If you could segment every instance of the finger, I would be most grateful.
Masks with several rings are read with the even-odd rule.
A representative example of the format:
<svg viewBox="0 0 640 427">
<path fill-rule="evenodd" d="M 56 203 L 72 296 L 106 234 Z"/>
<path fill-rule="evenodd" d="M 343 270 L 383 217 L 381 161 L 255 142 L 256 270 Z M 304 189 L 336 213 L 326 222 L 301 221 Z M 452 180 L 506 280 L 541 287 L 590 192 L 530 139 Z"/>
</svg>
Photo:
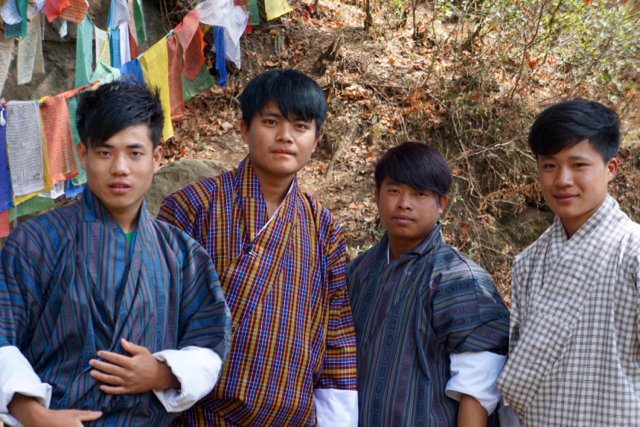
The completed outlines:
<svg viewBox="0 0 640 427">
<path fill-rule="evenodd" d="M 113 387 L 114 386 L 100 385 L 100 390 L 108 394 L 118 395 L 125 394 L 131 394 L 134 392 L 133 391 L 121 386 Z"/>
<path fill-rule="evenodd" d="M 125 368 L 129 368 L 130 361 L 131 357 L 122 355 L 116 353 L 105 351 L 98 351 L 97 356 L 111 363 Z"/>
<path fill-rule="evenodd" d="M 89 363 L 93 368 L 102 372 L 110 375 L 114 375 L 120 377 L 124 377 L 127 371 L 127 370 L 117 365 L 92 359 Z"/>
<path fill-rule="evenodd" d="M 105 374 L 101 372 L 95 370 L 91 370 L 90 375 L 94 378 L 99 381 L 107 384 L 119 386 L 126 383 L 122 378 L 116 376 L 110 375 Z"/>
<path fill-rule="evenodd" d="M 124 350 L 135 356 L 136 355 L 142 353 L 149 353 L 149 352 L 145 347 L 137 345 L 127 341 L 123 338 L 121 340 L 121 344 Z"/>
<path fill-rule="evenodd" d="M 78 418 L 81 421 L 92 421 L 97 419 L 101 417 L 102 416 L 102 412 L 98 411 L 75 411 L 73 412 L 77 412 Z"/>
</svg>

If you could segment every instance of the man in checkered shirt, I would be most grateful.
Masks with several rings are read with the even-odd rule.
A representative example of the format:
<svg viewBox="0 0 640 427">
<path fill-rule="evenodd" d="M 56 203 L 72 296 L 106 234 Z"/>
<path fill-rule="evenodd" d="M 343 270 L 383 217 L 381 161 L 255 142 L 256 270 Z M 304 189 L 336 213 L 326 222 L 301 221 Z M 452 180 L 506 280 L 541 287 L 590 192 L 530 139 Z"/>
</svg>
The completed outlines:
<svg viewBox="0 0 640 427">
<path fill-rule="evenodd" d="M 630 220 L 607 191 L 607 184 L 613 180 L 618 168 L 617 153 L 620 137 L 620 120 L 614 112 L 598 103 L 581 100 L 575 100 L 553 105 L 538 116 L 529 135 L 529 146 L 537 157 L 540 188 L 547 204 L 556 215 L 554 223 L 539 239 L 516 258 L 513 263 L 509 359 L 496 385 L 517 415 L 522 426 L 640 426 L 640 364 L 638 276 L 640 253 L 640 226 Z"/>
</svg>

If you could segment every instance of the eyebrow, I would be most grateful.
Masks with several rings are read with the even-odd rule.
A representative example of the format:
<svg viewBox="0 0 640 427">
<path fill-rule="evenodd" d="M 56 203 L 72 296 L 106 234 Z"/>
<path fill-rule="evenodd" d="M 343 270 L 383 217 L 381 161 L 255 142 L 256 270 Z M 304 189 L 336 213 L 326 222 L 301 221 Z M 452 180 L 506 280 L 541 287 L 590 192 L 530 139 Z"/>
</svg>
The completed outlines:
<svg viewBox="0 0 640 427">
<path fill-rule="evenodd" d="M 306 120 L 299 116 L 292 114 L 291 113 L 289 117 L 285 117 L 283 114 L 270 111 L 268 111 L 260 114 L 263 117 L 267 117 L 284 118 L 289 121 L 303 121 L 307 123 L 310 123 L 314 120 Z"/>
<path fill-rule="evenodd" d="M 587 156 L 577 154 L 579 155 L 574 155 L 569 157 L 568 159 L 571 160 L 589 160 L 591 159 Z M 541 156 L 543 160 L 557 160 L 557 159 L 554 155 L 551 155 L 547 156 Z"/>
<path fill-rule="evenodd" d="M 144 144 L 140 143 L 134 143 L 126 146 L 127 149 L 140 149 L 144 148 Z M 115 148 L 112 144 L 102 143 L 98 145 L 97 144 L 96 148 Z"/>
<path fill-rule="evenodd" d="M 387 180 L 382 184 L 387 185 L 391 185 L 398 186 L 404 184 L 391 178 L 387 178 Z"/>
</svg>

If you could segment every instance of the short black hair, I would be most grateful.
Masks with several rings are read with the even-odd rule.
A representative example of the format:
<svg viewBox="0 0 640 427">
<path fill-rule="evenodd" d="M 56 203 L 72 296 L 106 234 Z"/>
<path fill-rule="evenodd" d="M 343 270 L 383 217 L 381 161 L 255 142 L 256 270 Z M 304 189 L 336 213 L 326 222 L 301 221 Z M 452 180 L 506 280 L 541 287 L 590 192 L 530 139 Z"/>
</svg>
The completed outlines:
<svg viewBox="0 0 640 427">
<path fill-rule="evenodd" d="M 265 105 L 271 101 L 276 102 L 283 116 L 288 117 L 292 114 L 306 121 L 316 120 L 316 135 L 320 134 L 322 125 L 326 117 L 327 105 L 323 91 L 313 79 L 297 71 L 289 69 L 278 69 L 267 71 L 258 75 L 249 82 L 241 94 L 240 101 L 242 113 L 242 119 L 248 127 L 255 114 L 260 114 Z"/>
<path fill-rule="evenodd" d="M 114 82 L 102 85 L 93 91 L 88 90 L 78 95 L 77 120 L 76 124 L 80 139 L 89 150 L 103 144 L 115 134 L 128 127 L 140 124 L 147 125 L 150 139 L 154 149 L 159 145 L 165 120 L 159 95 L 158 90 L 150 90 L 147 86 L 131 81 L 125 82 Z"/>
<path fill-rule="evenodd" d="M 448 194 L 452 183 L 451 171 L 444 157 L 435 149 L 425 144 L 417 142 L 405 142 L 388 150 L 379 160 L 375 168 L 376 189 L 380 189 L 383 181 L 387 177 L 407 185 L 413 189 L 423 191 L 428 190 L 442 197 Z"/>
<path fill-rule="evenodd" d="M 620 141 L 620 119 L 614 111 L 599 103 L 582 99 L 577 99 L 553 105 L 540 113 L 532 126 L 528 140 L 530 148 L 536 156 L 550 156 L 556 154 L 564 149 L 569 148 L 587 139 L 593 148 L 602 156 L 605 163 L 616 157 Z"/>
</svg>

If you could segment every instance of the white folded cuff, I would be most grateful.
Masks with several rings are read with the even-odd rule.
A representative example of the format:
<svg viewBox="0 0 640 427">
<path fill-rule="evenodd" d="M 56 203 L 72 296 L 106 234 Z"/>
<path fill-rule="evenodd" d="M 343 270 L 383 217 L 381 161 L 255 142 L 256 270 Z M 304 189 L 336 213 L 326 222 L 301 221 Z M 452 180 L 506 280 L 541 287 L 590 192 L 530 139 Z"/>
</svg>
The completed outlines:
<svg viewBox="0 0 640 427">
<path fill-rule="evenodd" d="M 22 426 L 14 417 L 9 414 L 8 406 L 16 393 L 36 398 L 39 403 L 47 409 L 50 405 L 52 394 L 52 387 L 48 384 L 42 382 L 27 359 L 24 356 L 16 346 L 5 346 L 0 348 L 0 421 L 8 425 L 15 426 Z"/>
<path fill-rule="evenodd" d="M 192 346 L 177 350 L 165 350 L 152 354 L 156 359 L 167 364 L 180 383 L 180 390 L 173 389 L 161 390 L 152 390 L 168 412 L 182 412 L 188 409 L 201 399 L 211 392 L 219 378 L 222 366 L 222 361 L 219 355 L 210 349 Z"/>
<path fill-rule="evenodd" d="M 506 356 L 499 355 L 487 351 L 483 352 L 469 352 L 450 355 L 450 365 L 451 377 L 445 389 L 445 394 L 449 397 L 455 400 L 460 401 L 462 394 L 470 395 L 476 399 L 483 407 L 489 415 L 494 411 L 502 396 L 495 385 L 496 381 L 506 362 Z"/>
<path fill-rule="evenodd" d="M 314 389 L 314 404 L 317 421 L 316 427 L 357 427 L 358 423 L 358 402 L 357 391 L 351 390 L 329 389 Z"/>
</svg>

